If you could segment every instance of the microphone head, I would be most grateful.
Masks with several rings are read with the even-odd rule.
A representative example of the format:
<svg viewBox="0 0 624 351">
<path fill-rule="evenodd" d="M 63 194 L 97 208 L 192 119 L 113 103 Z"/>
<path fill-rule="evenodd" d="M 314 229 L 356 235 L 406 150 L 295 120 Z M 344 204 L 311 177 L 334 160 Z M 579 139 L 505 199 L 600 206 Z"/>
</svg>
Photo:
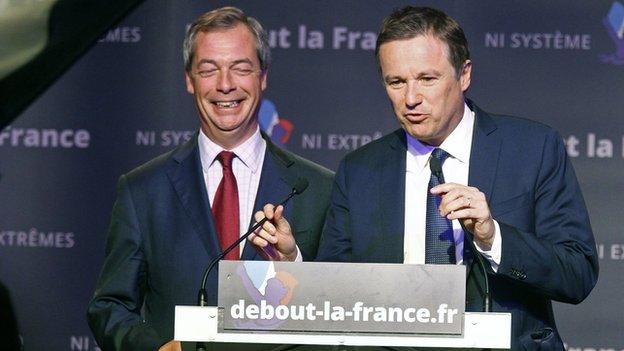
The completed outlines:
<svg viewBox="0 0 624 351">
<path fill-rule="evenodd" d="M 430 169 L 432 173 L 433 174 L 437 176 L 440 174 L 442 174 L 442 170 L 441 163 L 439 159 L 434 157 L 431 157 L 429 160 Z"/>
<path fill-rule="evenodd" d="M 309 185 L 309 181 L 305 178 L 298 178 L 293 187 L 293 189 L 296 194 L 300 194 L 304 192 L 307 188 Z"/>
</svg>

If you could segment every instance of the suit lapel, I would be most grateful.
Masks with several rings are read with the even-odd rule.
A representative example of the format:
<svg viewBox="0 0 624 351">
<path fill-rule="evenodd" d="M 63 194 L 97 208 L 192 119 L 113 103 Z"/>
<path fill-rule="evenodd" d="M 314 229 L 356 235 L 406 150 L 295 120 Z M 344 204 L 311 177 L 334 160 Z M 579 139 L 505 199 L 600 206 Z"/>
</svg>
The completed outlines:
<svg viewBox="0 0 624 351">
<path fill-rule="evenodd" d="M 167 174 L 185 210 L 191 219 L 196 234 L 204 246 L 209 255 L 213 257 L 217 255 L 221 252 L 211 212 L 203 175 L 197 142 L 197 133 L 183 147 L 174 152 L 171 163 L 167 170 Z"/>
<path fill-rule="evenodd" d="M 500 152 L 501 140 L 499 133 L 495 133 L 497 126 L 491 117 L 469 100 L 467 102 L 470 107 L 475 113 L 475 124 L 473 132 L 470 160 L 468 185 L 475 187 L 485 194 L 488 204 L 491 197 L 497 170 Z M 464 257 L 468 257 L 466 264 L 469 268 L 472 260 L 472 254 L 468 251 L 469 249 L 466 244 L 464 249 L 465 253 Z"/>
<path fill-rule="evenodd" d="M 381 208 L 381 226 L 378 230 L 386 236 L 384 242 L 386 246 L 384 257 L 386 262 L 397 263 L 402 263 L 404 259 L 404 245 L 405 191 L 406 153 L 406 142 L 405 133 L 401 128 L 393 133 L 393 137 L 388 142 L 388 152 L 385 156 L 380 166 L 379 179 L 378 183 L 379 185 L 378 193 L 380 198 Z"/>
<path fill-rule="evenodd" d="M 488 201 L 490 200 L 496 174 L 500 152 L 501 140 L 495 131 L 497 128 L 492 118 L 486 113 L 471 103 L 471 108 L 475 113 L 475 127 L 473 131 L 473 136 L 470 159 L 469 174 L 468 184 L 477 188 L 484 192 Z"/>
<path fill-rule="evenodd" d="M 290 193 L 296 181 L 296 176 L 289 169 L 293 162 L 290 157 L 272 143 L 268 137 L 263 133 L 262 135 L 267 145 L 262 168 L 261 175 L 252 215 L 250 219 L 249 228 L 255 223 L 253 213 L 262 210 L 265 204 L 270 203 L 275 205 L 281 201 Z M 246 243 L 241 258 L 243 260 L 251 260 L 258 259 L 259 255 L 256 250 L 252 245 Z M 284 214 L 286 218 L 290 219 L 295 218 L 293 215 L 293 203 L 297 200 L 293 198 L 286 206 Z M 296 222 L 292 224 L 294 232 L 296 228 Z"/>
</svg>

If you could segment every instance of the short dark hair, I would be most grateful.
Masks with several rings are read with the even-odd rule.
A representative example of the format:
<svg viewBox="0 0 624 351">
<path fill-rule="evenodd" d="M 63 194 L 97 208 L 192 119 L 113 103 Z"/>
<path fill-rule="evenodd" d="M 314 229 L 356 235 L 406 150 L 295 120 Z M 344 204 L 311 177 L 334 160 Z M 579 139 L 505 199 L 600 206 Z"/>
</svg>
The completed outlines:
<svg viewBox="0 0 624 351">
<path fill-rule="evenodd" d="M 447 44 L 450 64 L 454 67 L 457 77 L 459 77 L 465 61 L 470 59 L 470 55 L 467 40 L 463 31 L 459 24 L 452 18 L 443 12 L 429 7 L 421 7 L 407 6 L 396 10 L 384 19 L 377 39 L 375 53 L 378 63 L 380 46 L 385 43 L 390 41 L 410 39 L 422 35 L 431 35 L 441 40 Z"/>
<path fill-rule="evenodd" d="M 195 51 L 195 39 L 198 32 L 207 32 L 230 29 L 240 24 L 245 25 L 253 35 L 255 40 L 257 54 L 261 68 L 264 72 L 268 68 L 270 61 L 270 50 L 267 33 L 259 22 L 255 18 L 248 16 L 241 10 L 235 7 L 223 7 L 203 14 L 194 21 L 189 27 L 186 33 L 183 45 L 183 53 L 185 69 L 188 73 L 192 70 L 193 58 Z"/>
</svg>

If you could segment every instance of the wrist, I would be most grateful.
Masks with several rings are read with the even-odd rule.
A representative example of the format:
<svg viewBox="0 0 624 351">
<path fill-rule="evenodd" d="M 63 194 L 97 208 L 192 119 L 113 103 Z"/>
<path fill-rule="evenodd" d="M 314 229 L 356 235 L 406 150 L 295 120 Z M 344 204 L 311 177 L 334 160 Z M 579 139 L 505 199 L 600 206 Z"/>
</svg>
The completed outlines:
<svg viewBox="0 0 624 351">
<path fill-rule="evenodd" d="M 493 235 L 492 237 L 486 240 L 479 239 L 475 238 L 475 244 L 483 251 L 490 251 L 493 245 L 494 239 Z"/>
<path fill-rule="evenodd" d="M 298 252 L 296 248 L 292 251 L 292 252 L 284 256 L 285 260 L 285 261 L 294 262 L 296 259 L 298 255 Z"/>
</svg>

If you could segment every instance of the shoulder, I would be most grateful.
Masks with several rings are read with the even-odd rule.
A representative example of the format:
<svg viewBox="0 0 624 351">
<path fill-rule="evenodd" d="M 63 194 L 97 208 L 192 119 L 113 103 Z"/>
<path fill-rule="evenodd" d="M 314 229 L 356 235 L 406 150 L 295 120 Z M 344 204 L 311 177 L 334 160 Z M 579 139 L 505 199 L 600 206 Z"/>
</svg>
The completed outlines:
<svg viewBox="0 0 624 351">
<path fill-rule="evenodd" d="M 513 139 L 543 139 L 547 137 L 557 137 L 558 133 L 555 129 L 548 125 L 532 119 L 521 117 L 502 114 L 497 114 L 486 112 L 475 105 L 471 105 L 475 112 L 476 122 L 476 127 L 487 133 L 491 130 L 495 130 L 500 133 Z"/>
<path fill-rule="evenodd" d="M 349 153 L 345 156 L 342 162 L 344 164 L 369 166 L 372 165 L 377 164 L 388 158 L 390 154 L 395 152 L 404 153 L 406 152 L 406 139 L 404 129 L 398 129 Z"/>
<path fill-rule="evenodd" d="M 160 155 L 146 162 L 124 174 L 122 177 L 127 183 L 133 186 L 151 186 L 155 183 L 159 183 L 166 178 L 167 172 L 173 169 L 178 165 L 184 162 L 199 162 L 197 147 L 197 139 L 195 134 L 190 140 L 174 149 Z"/>
<path fill-rule="evenodd" d="M 265 157 L 265 163 L 268 157 L 277 168 L 273 168 L 286 182 L 292 186 L 296 183 L 299 178 L 305 178 L 308 182 L 308 190 L 300 196 L 297 203 L 304 204 L 304 208 L 308 211 L 312 208 L 325 210 L 331 190 L 334 178 L 334 173 L 330 170 L 322 166 L 293 153 L 282 149 L 267 141 L 267 157 Z"/>
<path fill-rule="evenodd" d="M 313 180 L 324 183 L 328 183 L 332 181 L 334 174 L 332 171 L 316 163 L 302 157 L 292 152 L 282 149 L 268 141 L 267 142 L 267 153 L 269 153 L 277 163 L 280 163 L 296 174 L 307 178 L 311 181 Z"/>
<path fill-rule="evenodd" d="M 329 179 L 333 178 L 333 172 L 323 166 L 302 157 L 286 150 L 281 150 L 285 153 L 290 157 L 293 162 L 293 166 L 302 171 L 310 174 L 315 175 L 321 178 Z"/>
<path fill-rule="evenodd" d="M 518 161 L 524 160 L 527 162 L 536 158 L 548 158 L 547 154 L 557 158 L 566 156 L 566 151 L 564 141 L 561 135 L 552 127 L 543 123 L 529 119 L 520 117 L 505 115 L 490 115 L 497 127 L 496 131 L 502 139 L 501 152 L 506 155 L 512 155 Z"/>
<path fill-rule="evenodd" d="M 522 165 L 526 168 L 535 167 L 539 168 L 545 163 L 559 163 L 564 162 L 567 155 L 563 138 L 553 127 L 540 122 L 525 118 L 507 115 L 486 113 L 476 107 L 476 122 L 473 142 L 473 146 L 497 145 L 501 156 L 512 161 L 514 165 Z M 500 143 L 496 144 L 497 139 Z"/>
<path fill-rule="evenodd" d="M 505 115 L 491 115 L 496 122 L 496 123 L 500 128 L 502 132 L 516 134 L 516 135 L 529 137 L 531 136 L 538 137 L 542 137 L 550 135 L 557 134 L 556 130 L 550 126 L 541 122 L 521 117 Z"/>
</svg>

